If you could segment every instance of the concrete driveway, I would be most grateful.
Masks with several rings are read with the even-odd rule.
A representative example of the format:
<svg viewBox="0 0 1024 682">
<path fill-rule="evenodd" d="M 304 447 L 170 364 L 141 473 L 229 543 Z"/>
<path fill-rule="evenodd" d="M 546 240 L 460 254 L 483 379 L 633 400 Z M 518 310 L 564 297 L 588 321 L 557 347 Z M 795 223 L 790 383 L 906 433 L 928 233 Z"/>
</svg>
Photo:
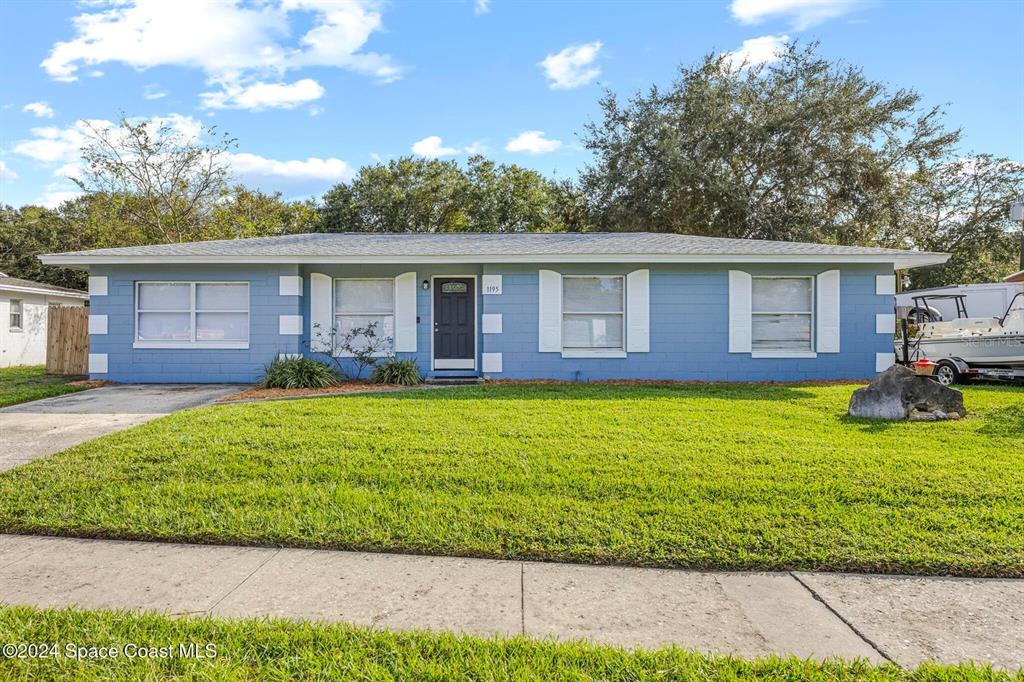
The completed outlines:
<svg viewBox="0 0 1024 682">
<path fill-rule="evenodd" d="M 107 386 L 67 395 L 35 401 L 0 409 L 0 472 L 33 460 L 50 455 L 85 441 L 139 424 L 184 409 L 208 404 L 244 388 L 238 385 L 207 384 L 203 385 L 127 385 Z"/>
</svg>

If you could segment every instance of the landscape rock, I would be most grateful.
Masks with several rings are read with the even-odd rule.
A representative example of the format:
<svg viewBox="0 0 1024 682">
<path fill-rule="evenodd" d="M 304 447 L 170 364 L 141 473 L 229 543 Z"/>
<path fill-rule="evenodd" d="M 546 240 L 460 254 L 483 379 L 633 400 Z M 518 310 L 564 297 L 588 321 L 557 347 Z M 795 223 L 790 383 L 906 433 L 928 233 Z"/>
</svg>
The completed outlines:
<svg viewBox="0 0 1024 682">
<path fill-rule="evenodd" d="M 967 413 L 963 400 L 963 394 L 959 391 L 946 387 L 927 377 L 919 376 L 912 370 L 901 365 L 894 365 L 876 377 L 869 386 L 854 391 L 849 404 L 849 416 L 889 420 L 934 421 L 963 418 Z"/>
</svg>

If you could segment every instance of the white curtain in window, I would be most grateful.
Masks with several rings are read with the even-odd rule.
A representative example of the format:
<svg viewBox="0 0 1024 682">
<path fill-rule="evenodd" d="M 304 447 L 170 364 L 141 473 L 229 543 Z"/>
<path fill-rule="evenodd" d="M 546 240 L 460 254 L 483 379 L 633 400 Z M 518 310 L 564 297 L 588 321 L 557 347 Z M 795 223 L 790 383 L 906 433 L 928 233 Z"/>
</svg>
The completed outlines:
<svg viewBox="0 0 1024 682">
<path fill-rule="evenodd" d="M 752 304 L 754 313 L 765 312 L 775 313 L 782 312 L 809 313 L 812 309 L 812 287 L 810 278 L 754 278 Z"/>
<path fill-rule="evenodd" d="M 624 278 L 620 276 L 598 277 L 575 277 L 567 276 L 562 278 L 563 284 L 562 307 L 562 348 L 575 349 L 620 349 L 624 347 Z"/>
<path fill-rule="evenodd" d="M 336 280 L 335 288 L 336 298 L 336 310 L 337 314 L 382 313 L 389 314 L 393 313 L 394 293 L 394 286 L 393 279 L 355 280 L 343 280 Z"/>
<path fill-rule="evenodd" d="M 376 345 L 385 350 L 393 347 L 395 334 L 394 323 L 394 280 L 389 278 L 368 280 L 335 280 L 335 302 L 336 322 L 339 338 L 343 338 L 356 329 L 366 329 L 372 322 L 377 339 Z M 370 339 L 364 335 L 353 340 L 357 346 L 370 344 Z"/>
<path fill-rule="evenodd" d="M 812 279 L 803 277 L 785 278 L 774 277 L 762 278 L 754 277 L 752 284 L 752 340 L 751 347 L 753 351 L 812 351 L 813 292 Z"/>
<path fill-rule="evenodd" d="M 247 342 L 249 331 L 249 292 L 247 283 L 205 283 L 178 282 L 174 283 L 138 283 L 138 314 L 136 326 L 136 341 L 205 342 Z"/>
</svg>

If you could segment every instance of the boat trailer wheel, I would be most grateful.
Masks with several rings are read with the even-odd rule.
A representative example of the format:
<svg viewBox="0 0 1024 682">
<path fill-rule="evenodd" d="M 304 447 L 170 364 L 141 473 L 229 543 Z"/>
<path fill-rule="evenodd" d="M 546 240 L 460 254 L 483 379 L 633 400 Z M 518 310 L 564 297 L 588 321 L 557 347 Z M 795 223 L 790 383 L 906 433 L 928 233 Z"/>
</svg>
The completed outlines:
<svg viewBox="0 0 1024 682">
<path fill-rule="evenodd" d="M 959 379 L 959 372 L 954 364 L 948 361 L 940 361 L 936 367 L 934 377 L 937 382 L 944 386 L 949 386 L 958 383 Z"/>
</svg>

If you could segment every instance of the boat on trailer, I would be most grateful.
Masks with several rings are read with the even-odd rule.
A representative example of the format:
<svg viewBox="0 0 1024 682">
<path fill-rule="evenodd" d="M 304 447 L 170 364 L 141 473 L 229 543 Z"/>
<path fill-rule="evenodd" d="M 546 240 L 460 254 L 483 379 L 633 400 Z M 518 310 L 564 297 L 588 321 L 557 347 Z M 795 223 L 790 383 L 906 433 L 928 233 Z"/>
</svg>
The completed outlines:
<svg viewBox="0 0 1024 682">
<path fill-rule="evenodd" d="M 919 322 L 911 327 L 906 336 L 896 340 L 896 354 L 907 364 L 926 357 L 937 364 L 934 376 L 941 384 L 948 385 L 971 376 L 1005 379 L 1024 379 L 1024 292 L 1015 295 L 1002 317 L 969 317 L 967 310 L 965 296 L 961 294 L 923 295 L 914 298 L 915 308 L 923 310 L 935 309 L 928 303 L 938 299 L 951 299 L 957 313 L 956 319 Z"/>
</svg>

